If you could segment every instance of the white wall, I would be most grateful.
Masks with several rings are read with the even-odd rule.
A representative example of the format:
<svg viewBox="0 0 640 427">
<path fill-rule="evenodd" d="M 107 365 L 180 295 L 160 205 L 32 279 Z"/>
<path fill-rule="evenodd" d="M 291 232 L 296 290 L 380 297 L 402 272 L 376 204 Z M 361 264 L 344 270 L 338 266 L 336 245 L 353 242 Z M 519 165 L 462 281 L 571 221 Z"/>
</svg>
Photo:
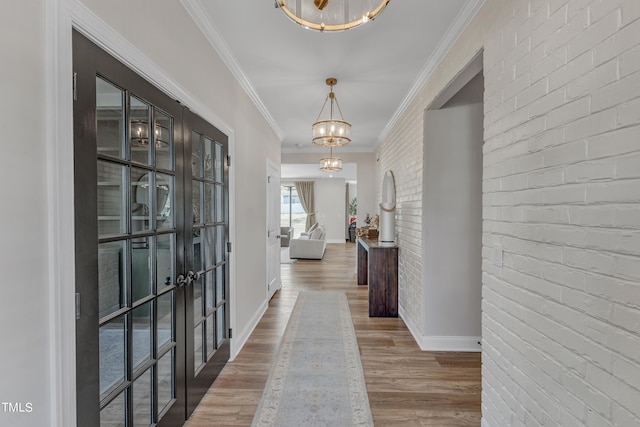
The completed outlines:
<svg viewBox="0 0 640 427">
<path fill-rule="evenodd" d="M 331 179 L 314 179 L 314 191 L 316 219 L 320 224 L 324 224 L 326 228 L 326 239 L 328 243 L 344 243 L 346 222 L 345 211 L 345 199 L 346 183 L 344 179 L 335 178 Z"/>
<path fill-rule="evenodd" d="M 32 403 L 32 412 L 11 414 L 0 404 L 0 425 L 13 426 L 49 425 L 50 416 L 49 393 L 48 257 L 47 201 L 47 179 L 45 113 L 45 2 L 36 0 L 27 2 L 13 2 L 3 5 L 3 12 L 0 16 L 0 53 L 3 59 L 2 68 L 0 114 L 2 126 L 2 154 L 0 158 L 0 172 L 2 207 L 0 218 L 0 233 L 3 243 L 0 252 L 0 269 L 3 273 L 2 294 L 0 298 L 0 334 L 2 341 L 0 348 L 0 402 L 21 403 L 24 411 L 26 403 Z"/>
<path fill-rule="evenodd" d="M 640 220 L 640 60 L 640 3 L 636 0 L 486 0 L 482 8 L 433 72 L 379 148 L 378 181 L 386 169 L 412 171 L 396 175 L 399 194 L 400 294 L 403 315 L 410 326 L 423 325 L 421 275 L 420 243 L 415 240 L 422 213 L 410 200 L 421 198 L 422 160 L 422 128 L 421 113 L 480 50 L 484 48 L 485 94 L 483 193 L 483 426 L 488 427 L 523 425 L 600 426 L 640 426 L 640 329 Z M 504 247 L 504 265 L 500 268 L 493 253 L 498 244 Z"/>
</svg>

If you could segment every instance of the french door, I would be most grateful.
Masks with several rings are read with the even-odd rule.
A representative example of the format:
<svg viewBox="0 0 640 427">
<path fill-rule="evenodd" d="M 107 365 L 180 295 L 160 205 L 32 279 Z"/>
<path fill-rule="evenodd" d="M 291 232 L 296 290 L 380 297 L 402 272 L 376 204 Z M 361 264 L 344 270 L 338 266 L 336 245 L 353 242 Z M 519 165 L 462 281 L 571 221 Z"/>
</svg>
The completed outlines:
<svg viewBox="0 0 640 427">
<path fill-rule="evenodd" d="M 227 252 L 228 230 L 228 191 L 227 136 L 157 89 L 75 31 L 73 41 L 75 92 L 74 97 L 74 149 L 75 185 L 77 410 L 78 425 L 113 427 L 182 425 L 229 357 L 229 316 Z"/>
</svg>

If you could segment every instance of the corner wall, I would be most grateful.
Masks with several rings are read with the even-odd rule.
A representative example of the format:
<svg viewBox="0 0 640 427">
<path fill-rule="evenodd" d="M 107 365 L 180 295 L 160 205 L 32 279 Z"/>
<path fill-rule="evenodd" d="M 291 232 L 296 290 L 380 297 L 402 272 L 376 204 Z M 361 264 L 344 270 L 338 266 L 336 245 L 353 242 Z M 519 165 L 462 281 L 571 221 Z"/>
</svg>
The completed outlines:
<svg viewBox="0 0 640 427">
<path fill-rule="evenodd" d="M 413 176 L 422 177 L 422 145 L 422 112 L 477 53 L 484 47 L 485 94 L 483 198 L 483 425 L 489 427 L 521 425 L 604 426 L 640 426 L 640 327 L 640 121 L 640 3 L 636 0 L 488 0 L 419 92 L 399 122 L 379 148 L 378 181 L 386 169 L 412 171 L 396 175 L 402 195 L 398 213 L 401 262 L 400 303 L 409 327 L 422 324 L 419 245 L 415 235 L 422 213 L 412 202 L 422 198 L 422 189 Z M 504 264 L 499 268 L 496 249 L 503 246 Z"/>
</svg>

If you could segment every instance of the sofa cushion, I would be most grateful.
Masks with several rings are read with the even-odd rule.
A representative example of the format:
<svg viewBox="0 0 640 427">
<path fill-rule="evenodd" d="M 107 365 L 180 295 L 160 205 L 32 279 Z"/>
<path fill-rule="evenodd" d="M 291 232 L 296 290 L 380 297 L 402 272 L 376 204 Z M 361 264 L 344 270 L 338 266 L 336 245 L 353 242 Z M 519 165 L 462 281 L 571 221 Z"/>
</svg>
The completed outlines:
<svg viewBox="0 0 640 427">
<path fill-rule="evenodd" d="M 319 240 L 323 238 L 324 230 L 325 232 L 324 227 L 320 227 L 319 225 L 312 233 L 311 232 L 310 239 L 317 240 Z"/>
<path fill-rule="evenodd" d="M 320 223 L 316 222 L 305 232 L 308 234 L 310 234 L 318 228 L 319 224 Z"/>
</svg>

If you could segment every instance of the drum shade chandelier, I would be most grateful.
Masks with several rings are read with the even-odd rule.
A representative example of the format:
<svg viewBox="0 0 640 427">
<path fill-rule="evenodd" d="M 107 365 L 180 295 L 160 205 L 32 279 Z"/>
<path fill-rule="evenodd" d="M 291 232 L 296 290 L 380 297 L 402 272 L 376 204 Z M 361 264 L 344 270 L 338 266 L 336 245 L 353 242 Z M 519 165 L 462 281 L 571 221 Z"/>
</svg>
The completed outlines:
<svg viewBox="0 0 640 427">
<path fill-rule="evenodd" d="M 359 26 L 372 20 L 387 6 L 390 0 L 276 0 L 276 5 L 293 21 L 306 28 L 319 31 L 344 31 Z"/>
<path fill-rule="evenodd" d="M 322 147 L 330 147 L 345 146 L 351 142 L 350 136 L 351 124 L 347 122 L 343 119 L 339 104 L 333 92 L 333 86 L 337 84 L 337 79 L 333 78 L 326 78 L 326 84 L 330 86 L 330 91 L 324 103 L 316 121 L 312 126 L 313 143 Z M 329 112 L 329 119 L 320 119 L 328 101 L 330 105 Z M 333 115 L 334 109 L 334 103 L 340 115 L 340 119 L 334 119 Z"/>
<path fill-rule="evenodd" d="M 320 170 L 324 172 L 337 172 L 342 171 L 342 159 L 333 156 L 333 147 L 330 147 L 330 156 L 327 158 L 320 158 Z"/>
</svg>

